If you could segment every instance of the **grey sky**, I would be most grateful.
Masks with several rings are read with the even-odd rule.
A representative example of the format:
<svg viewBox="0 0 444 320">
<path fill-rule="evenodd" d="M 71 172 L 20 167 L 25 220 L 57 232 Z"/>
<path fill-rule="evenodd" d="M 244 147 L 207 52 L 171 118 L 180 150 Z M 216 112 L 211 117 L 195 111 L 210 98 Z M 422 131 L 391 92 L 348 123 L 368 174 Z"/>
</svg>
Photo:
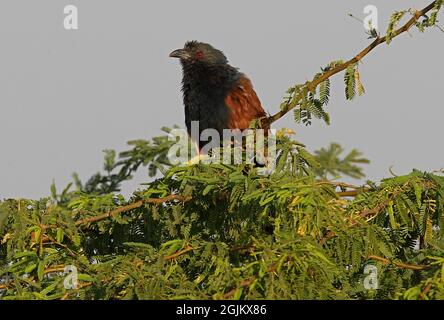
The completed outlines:
<svg viewBox="0 0 444 320">
<path fill-rule="evenodd" d="M 232 65 L 237 66 L 251 78 L 265 108 L 272 113 L 276 111 L 287 88 L 310 78 L 331 60 L 350 58 L 369 42 L 360 23 L 346 16 L 349 11 L 363 18 L 363 8 L 369 4 L 377 5 L 381 32 L 385 30 L 389 16 L 393 11 L 411 7 L 422 8 L 432 0 L 401 1 L 365 0 L 320 1 L 196 0 L 181 1 L 111 0 L 1 0 L 0 5 L 0 151 L 0 197 L 38 197 L 47 195 L 52 178 L 60 186 L 65 186 L 74 170 L 85 179 L 102 167 L 102 150 L 106 148 L 124 149 L 128 140 L 151 137 L 160 133 L 160 127 L 184 123 L 180 87 L 181 71 L 177 60 L 168 58 L 168 53 L 192 39 L 209 42 L 226 53 Z M 391 164 L 397 174 L 407 173 L 413 168 L 432 170 L 444 167 L 444 151 L 441 144 L 444 110 L 442 101 L 444 34 L 435 29 L 422 34 L 415 30 L 396 39 L 389 48 L 384 44 L 364 59 L 360 69 L 367 94 L 351 102 L 345 102 L 342 77 L 333 78 L 332 97 L 329 107 L 332 123 L 329 127 L 318 122 L 309 127 L 295 125 L 290 114 L 275 125 L 293 128 L 297 133 L 296 139 L 305 143 L 312 150 L 336 141 L 348 149 L 359 148 L 373 162 L 365 169 L 369 179 L 385 177 Z M 63 30 L 63 7 L 68 4 L 77 5 L 79 10 L 79 31 Z M 135 189 L 139 183 L 148 179 L 144 171 L 126 189 Z"/>
</svg>

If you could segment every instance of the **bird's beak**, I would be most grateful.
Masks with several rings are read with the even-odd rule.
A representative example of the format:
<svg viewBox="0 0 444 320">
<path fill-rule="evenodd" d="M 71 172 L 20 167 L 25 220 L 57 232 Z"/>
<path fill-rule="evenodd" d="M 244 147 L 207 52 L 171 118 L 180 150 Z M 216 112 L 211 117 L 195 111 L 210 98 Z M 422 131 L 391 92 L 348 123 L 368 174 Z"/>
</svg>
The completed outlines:
<svg viewBox="0 0 444 320">
<path fill-rule="evenodd" d="M 182 49 L 178 49 L 170 53 L 169 57 L 177 58 L 185 60 L 191 58 L 190 54 L 186 50 Z"/>
</svg>

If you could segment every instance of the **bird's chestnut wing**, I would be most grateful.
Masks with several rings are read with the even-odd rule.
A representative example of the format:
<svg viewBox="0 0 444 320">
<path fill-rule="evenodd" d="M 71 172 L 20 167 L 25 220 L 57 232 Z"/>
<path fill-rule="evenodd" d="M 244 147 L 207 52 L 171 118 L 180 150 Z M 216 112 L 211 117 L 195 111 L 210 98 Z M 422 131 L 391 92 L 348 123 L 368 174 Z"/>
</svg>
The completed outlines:
<svg viewBox="0 0 444 320">
<path fill-rule="evenodd" d="M 233 87 L 228 93 L 225 98 L 225 104 L 230 109 L 229 124 L 228 123 L 229 129 L 247 129 L 253 120 L 266 116 L 266 114 L 256 93 L 253 88 L 251 81 L 246 77 L 242 75 L 236 86 Z"/>
</svg>

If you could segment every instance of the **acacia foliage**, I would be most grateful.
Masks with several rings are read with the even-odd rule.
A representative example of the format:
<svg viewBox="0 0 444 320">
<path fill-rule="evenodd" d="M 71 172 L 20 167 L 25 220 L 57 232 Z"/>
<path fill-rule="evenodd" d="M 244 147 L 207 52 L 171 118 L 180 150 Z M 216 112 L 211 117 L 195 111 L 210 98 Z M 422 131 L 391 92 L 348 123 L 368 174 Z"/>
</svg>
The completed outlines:
<svg viewBox="0 0 444 320">
<path fill-rule="evenodd" d="M 416 171 L 408 175 L 383 180 L 379 186 L 372 183 L 359 187 L 328 180 L 319 175 L 320 159 L 283 134 L 278 141 L 279 156 L 276 170 L 269 176 L 258 175 L 256 168 L 244 165 L 196 165 L 170 168 L 165 175 L 135 193 L 127 200 L 116 193 L 102 193 L 100 187 L 89 193 L 82 191 L 79 185 L 77 190 L 58 192 L 53 187 L 53 196 L 39 200 L 9 199 L 0 203 L 0 264 L 0 291 L 3 299 L 255 299 L 346 299 L 442 298 L 444 256 L 442 236 L 443 224 L 444 176 Z M 370 263 L 378 268 L 380 289 L 367 291 L 363 285 L 364 269 Z M 64 268 L 67 264 L 76 266 L 79 272 L 79 288 L 74 290 L 64 288 Z"/>
<path fill-rule="evenodd" d="M 337 143 L 312 154 L 283 131 L 279 131 L 277 144 L 278 156 L 276 170 L 269 176 L 260 175 L 256 167 L 245 165 L 201 164 L 171 167 L 165 155 L 172 143 L 165 134 L 150 141 L 139 140 L 130 142 L 131 149 L 118 155 L 110 149 L 105 152 L 104 173 L 98 173 L 83 184 L 75 174 L 73 183 L 60 192 L 52 185 L 51 196 L 37 200 L 25 199 L 6 199 L 0 202 L 0 299 L 444 299 L 444 172 L 427 173 L 414 170 L 411 174 L 385 179 L 377 184 L 369 181 L 360 187 L 337 181 L 340 176 L 363 177 L 361 165 L 367 162 L 355 149 L 342 158 L 342 149 Z M 309 124 L 313 116 L 328 121 L 328 115 L 324 109 L 329 101 L 331 83 L 328 78 L 312 91 L 307 91 L 307 84 L 290 88 L 286 106 L 295 99 L 302 102 L 295 110 L 295 119 Z M 159 169 L 162 176 L 137 191 L 127 200 L 118 192 L 121 184 L 142 166 L 146 166 L 153 177 Z M 346 98 L 364 93 L 356 65 L 350 65 L 345 71 Z M 378 270 L 379 289 L 364 288 L 365 268 L 373 264 Z M 76 289 L 65 289 L 65 267 L 70 265 L 77 267 L 79 284 Z M 431 15 L 416 23 L 421 30 L 435 24 L 443 1 L 437 1 Z M 392 16 L 390 24 L 394 28 L 405 13 Z M 336 61 L 324 68 L 319 76 L 344 62 Z M 387 32 L 393 41 L 394 32 Z"/>
</svg>

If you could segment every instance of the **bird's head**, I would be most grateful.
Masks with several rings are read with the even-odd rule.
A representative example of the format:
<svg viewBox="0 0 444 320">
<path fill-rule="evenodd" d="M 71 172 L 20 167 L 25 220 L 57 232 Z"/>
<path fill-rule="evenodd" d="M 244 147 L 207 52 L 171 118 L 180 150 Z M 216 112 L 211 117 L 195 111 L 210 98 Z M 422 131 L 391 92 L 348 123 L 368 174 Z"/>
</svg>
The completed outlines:
<svg viewBox="0 0 444 320">
<path fill-rule="evenodd" d="M 183 64 L 189 64 L 198 63 L 211 65 L 218 64 L 225 64 L 228 62 L 226 57 L 222 51 L 216 49 L 209 44 L 195 41 L 190 41 L 185 44 L 184 49 L 179 49 L 171 52 L 169 56 L 175 58 L 179 58 Z"/>
</svg>

